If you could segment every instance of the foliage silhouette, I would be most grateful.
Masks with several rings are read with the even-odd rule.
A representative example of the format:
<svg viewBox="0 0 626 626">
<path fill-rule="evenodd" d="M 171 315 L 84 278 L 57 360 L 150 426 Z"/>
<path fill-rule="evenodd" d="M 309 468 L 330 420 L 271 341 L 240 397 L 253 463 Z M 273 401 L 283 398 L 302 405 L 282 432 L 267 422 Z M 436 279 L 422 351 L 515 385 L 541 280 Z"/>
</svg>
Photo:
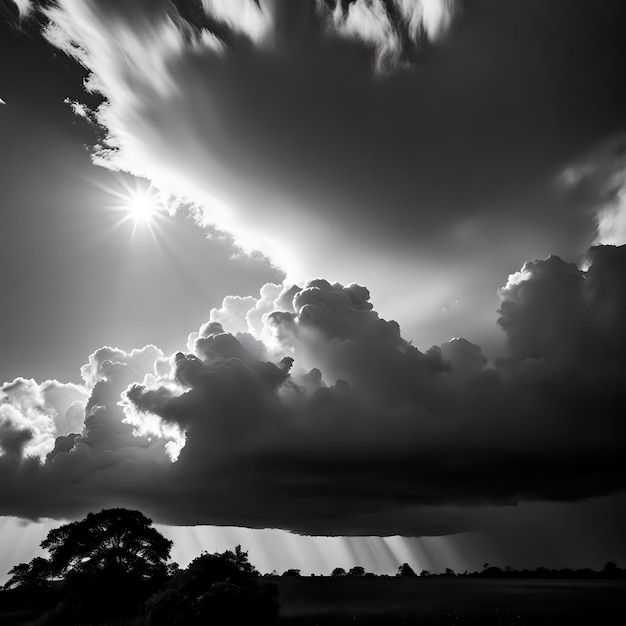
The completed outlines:
<svg viewBox="0 0 626 626">
<path fill-rule="evenodd" d="M 343 567 L 337 567 L 332 570 L 331 576 L 336 577 L 340 576 L 344 576 L 346 575 L 346 571 Z"/>
<path fill-rule="evenodd" d="M 62 600 L 46 619 L 46 624 L 68 624 L 88 622 L 138 614 L 142 609 L 145 601 L 163 585 L 167 578 L 167 565 L 172 543 L 151 526 L 152 521 L 138 511 L 116 508 L 88 514 L 83 520 L 66 524 L 50 531 L 40 545 L 51 553 L 49 560 L 38 557 L 28 564 L 21 564 L 10 571 L 14 575 L 9 582 L 14 586 L 25 588 L 29 585 L 44 587 L 54 580 L 59 580 Z"/>
<path fill-rule="evenodd" d="M 360 577 L 365 575 L 365 569 L 361 566 L 353 566 L 347 573 L 348 576 L 355 576 Z"/>
<path fill-rule="evenodd" d="M 32 610 L 41 612 L 52 607 L 58 599 L 58 595 L 51 585 L 49 580 L 50 564 L 48 560 L 42 557 L 37 557 L 28 563 L 22 563 L 13 567 L 8 573 L 10 578 L 1 589 L 12 591 L 18 597 L 23 597 L 28 606 Z"/>
<path fill-rule="evenodd" d="M 166 588 L 150 599 L 147 605 L 147 625 L 152 626 L 192 626 L 209 623 L 247 623 L 270 624 L 277 618 L 279 606 L 277 599 L 278 591 L 275 585 L 261 583 L 258 571 L 249 563 L 246 553 L 238 545 L 234 551 L 210 554 L 204 553 L 192 561 L 187 568 L 180 570 L 172 576 Z"/>
<path fill-rule="evenodd" d="M 52 574 L 64 575 L 73 572 L 93 575 L 99 572 L 116 573 L 143 578 L 152 578 L 165 576 L 172 543 L 151 526 L 152 521 L 138 511 L 120 508 L 104 509 L 98 513 L 89 513 L 83 520 L 63 525 L 50 531 L 40 546 L 49 551 Z"/>
<path fill-rule="evenodd" d="M 404 563 L 400 565 L 398 569 L 397 576 L 412 577 L 418 576 L 417 575 L 411 566 L 407 563 Z"/>
<path fill-rule="evenodd" d="M 42 557 L 37 557 L 28 563 L 22 563 L 13 567 L 8 573 L 11 576 L 4 586 L 4 589 L 21 588 L 27 591 L 35 591 L 49 588 L 49 582 L 50 564 L 48 560 Z"/>
<path fill-rule="evenodd" d="M 292 569 L 288 569 L 283 572 L 282 576 L 293 577 L 301 576 L 301 571 L 300 569 L 290 568 Z"/>
</svg>

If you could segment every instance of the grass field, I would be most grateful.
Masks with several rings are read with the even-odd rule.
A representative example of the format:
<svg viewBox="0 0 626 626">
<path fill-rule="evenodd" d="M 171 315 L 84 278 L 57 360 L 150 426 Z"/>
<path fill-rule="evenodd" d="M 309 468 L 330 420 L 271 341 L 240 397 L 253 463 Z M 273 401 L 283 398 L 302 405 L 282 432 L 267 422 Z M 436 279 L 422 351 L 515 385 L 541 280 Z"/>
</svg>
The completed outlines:
<svg viewBox="0 0 626 626">
<path fill-rule="evenodd" d="M 339 579 L 315 577 L 291 578 L 272 578 L 280 590 L 281 615 L 287 622 L 295 624 L 340 623 L 384 624 L 388 623 L 457 624 L 581 624 L 624 624 L 626 612 L 626 581 L 612 581 L 508 580 L 465 578 L 385 578 Z"/>
<path fill-rule="evenodd" d="M 626 581 L 548 580 L 452 578 L 358 578 L 302 577 L 264 577 L 262 582 L 270 582 L 279 586 L 281 610 L 280 625 L 285 626 L 382 626 L 386 625 L 455 626 L 616 626 L 624 623 L 626 612 Z M 0 625 L 5 626 L 31 626 L 37 622 L 37 613 L 30 607 L 16 601 L 12 594 L 0 593 Z M 120 623 L 126 626 L 141 626 L 143 620 L 139 618 Z"/>
</svg>

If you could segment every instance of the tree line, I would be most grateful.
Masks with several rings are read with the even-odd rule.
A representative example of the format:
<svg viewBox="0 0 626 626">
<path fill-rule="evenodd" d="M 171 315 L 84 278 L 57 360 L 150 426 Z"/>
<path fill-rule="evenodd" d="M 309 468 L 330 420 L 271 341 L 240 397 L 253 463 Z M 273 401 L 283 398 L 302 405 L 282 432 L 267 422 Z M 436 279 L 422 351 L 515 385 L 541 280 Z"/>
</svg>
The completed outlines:
<svg viewBox="0 0 626 626">
<path fill-rule="evenodd" d="M 557 579 L 626 579 L 626 569 L 619 568 L 615 562 L 607 562 L 601 570 L 594 570 L 590 568 L 573 569 L 569 568 L 555 569 L 540 567 L 533 569 L 524 569 L 518 570 L 509 566 L 502 568 L 485 563 L 482 570 L 478 571 L 458 573 L 447 567 L 443 573 L 437 573 L 423 569 L 418 573 L 406 562 L 399 566 L 395 576 L 402 577 L 441 577 L 445 578 L 456 577 L 516 578 Z M 361 566 L 355 566 L 347 570 L 341 567 L 334 568 L 331 573 L 331 577 L 345 577 L 388 578 L 388 574 L 377 574 L 367 571 Z M 288 569 L 283 572 L 282 576 L 301 576 L 301 569 Z"/>
<path fill-rule="evenodd" d="M 264 579 L 248 559 L 248 554 L 239 546 L 221 553 L 202 553 L 183 569 L 169 560 L 172 542 L 152 527 L 152 521 L 139 511 L 114 508 L 88 514 L 83 520 L 66 524 L 50 531 L 40 546 L 49 552 L 48 558 L 36 557 L 28 563 L 22 563 L 9 570 L 10 578 L 3 588 L 5 592 L 27 601 L 33 610 L 43 615 L 38 624 L 48 626 L 110 622 L 123 623 L 124 619 L 141 618 L 147 626 L 168 626 L 205 624 L 209 620 L 220 622 L 273 624 L 279 613 L 278 586 Z M 540 567 L 534 570 L 495 567 L 485 563 L 481 571 L 458 573 L 449 568 L 439 574 L 423 569 L 418 575 L 408 563 L 401 564 L 395 575 L 401 577 L 448 577 L 606 579 L 626 579 L 626 571 L 609 561 L 600 572 L 589 569 L 551 569 Z M 381 577 L 357 565 L 347 570 L 341 567 L 334 568 L 330 575 L 334 578 L 354 578 Z M 284 577 L 302 576 L 299 569 L 289 568 L 282 573 Z M 269 577 L 278 576 L 274 571 Z"/>
</svg>

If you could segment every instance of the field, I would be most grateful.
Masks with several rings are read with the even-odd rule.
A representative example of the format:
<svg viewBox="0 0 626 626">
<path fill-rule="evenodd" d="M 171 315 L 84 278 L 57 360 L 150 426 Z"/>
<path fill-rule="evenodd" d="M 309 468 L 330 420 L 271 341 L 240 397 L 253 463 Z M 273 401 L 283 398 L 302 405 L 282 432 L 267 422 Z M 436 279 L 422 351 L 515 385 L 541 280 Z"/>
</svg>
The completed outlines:
<svg viewBox="0 0 626 626">
<path fill-rule="evenodd" d="M 271 580 L 280 588 L 281 615 L 284 621 L 293 624 L 402 624 L 512 624 L 587 624 L 591 625 L 622 624 L 626 613 L 626 581 L 596 581 L 454 578 L 347 578 L 343 579 L 315 577 L 291 578 L 282 577 Z"/>
<path fill-rule="evenodd" d="M 626 581 L 590 580 L 547 580 L 456 578 L 395 578 L 265 577 L 261 581 L 274 583 L 279 587 L 281 608 L 280 626 L 382 626 L 386 625 L 457 626 L 576 626 L 610 626 L 624 623 L 626 612 Z M 5 626 L 30 626 L 36 623 L 36 614 L 31 607 L 16 602 L 14 594 L 0 593 L 0 625 Z M 140 626 L 144 620 L 138 618 L 124 622 L 124 626 Z"/>
</svg>

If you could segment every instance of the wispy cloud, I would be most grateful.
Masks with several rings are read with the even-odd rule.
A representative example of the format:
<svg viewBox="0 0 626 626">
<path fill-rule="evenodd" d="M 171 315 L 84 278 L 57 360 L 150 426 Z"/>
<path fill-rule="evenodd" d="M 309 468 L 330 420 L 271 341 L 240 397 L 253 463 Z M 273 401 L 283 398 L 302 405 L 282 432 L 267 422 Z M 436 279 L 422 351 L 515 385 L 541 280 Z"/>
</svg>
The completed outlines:
<svg viewBox="0 0 626 626">
<path fill-rule="evenodd" d="M 102 105 L 91 114 L 85 104 L 74 103 L 75 110 L 93 120 L 106 133 L 102 144 L 93 148 L 96 163 L 146 178 L 165 193 L 183 197 L 197 206 L 199 220 L 231 233 L 242 249 L 263 251 L 296 282 L 320 274 L 341 282 L 366 281 L 386 315 L 397 315 L 421 345 L 459 333 L 481 338 L 494 319 L 492 294 L 505 275 L 529 256 L 579 255 L 595 240 L 595 215 L 600 215 L 602 231 L 615 232 L 613 213 L 599 203 L 597 189 L 573 199 L 572 190 L 558 183 L 559 174 L 622 127 L 620 98 L 595 99 L 589 94 L 614 92 L 620 61 L 611 51 L 618 8 L 570 17 L 568 30 L 562 27 L 563 3 L 498 5 L 481 1 L 463 14 L 462 5 L 447 0 L 291 1 L 117 2 L 63 0 L 39 6 L 48 40 L 89 69 L 88 89 L 102 97 Z M 578 33 L 584 27 L 603 34 L 594 48 L 581 48 Z M 412 302 L 395 300 L 396 284 L 412 285 Z M 546 36 L 535 37 L 538 22 Z"/>
<path fill-rule="evenodd" d="M 20 17 L 26 17 L 30 13 L 34 6 L 33 0 L 13 0 L 13 1 L 17 8 L 19 12 Z"/>
</svg>

